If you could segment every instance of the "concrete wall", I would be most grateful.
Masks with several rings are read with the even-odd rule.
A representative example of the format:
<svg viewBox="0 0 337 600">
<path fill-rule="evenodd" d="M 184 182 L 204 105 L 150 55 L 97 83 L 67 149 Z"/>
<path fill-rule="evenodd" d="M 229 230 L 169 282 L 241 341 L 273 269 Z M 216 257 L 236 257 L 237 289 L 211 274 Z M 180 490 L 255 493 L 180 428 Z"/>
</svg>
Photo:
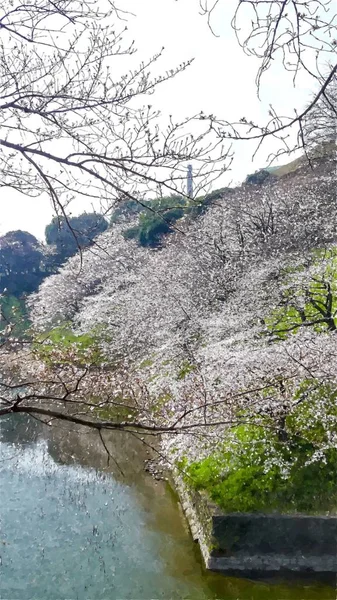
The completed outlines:
<svg viewBox="0 0 337 600">
<path fill-rule="evenodd" d="M 326 554 L 336 555 L 337 525 L 337 519 L 332 517 L 316 517 L 297 515 L 232 514 L 212 516 L 213 528 L 213 535 L 217 542 L 219 549 L 229 553 L 236 553 L 249 552 L 261 554 L 295 554 L 319 556 Z"/>
<path fill-rule="evenodd" d="M 217 551 L 210 551 L 210 558 L 217 558 L 218 565 L 239 569 L 243 567 L 252 569 L 271 570 L 289 569 L 296 571 L 337 572 L 337 519 L 333 517 L 315 517 L 300 515 L 292 515 L 234 514 L 226 515 L 211 515 L 212 535 Z"/>
<path fill-rule="evenodd" d="M 174 478 L 184 512 L 189 524 L 194 540 L 199 542 L 206 568 L 216 571 L 250 573 L 266 573 L 288 571 L 296 573 L 323 573 L 332 574 L 337 572 L 337 517 L 316 517 L 301 515 L 282 515 L 246 514 L 240 513 L 224 514 L 208 500 L 205 494 L 189 490 L 176 472 Z"/>
</svg>

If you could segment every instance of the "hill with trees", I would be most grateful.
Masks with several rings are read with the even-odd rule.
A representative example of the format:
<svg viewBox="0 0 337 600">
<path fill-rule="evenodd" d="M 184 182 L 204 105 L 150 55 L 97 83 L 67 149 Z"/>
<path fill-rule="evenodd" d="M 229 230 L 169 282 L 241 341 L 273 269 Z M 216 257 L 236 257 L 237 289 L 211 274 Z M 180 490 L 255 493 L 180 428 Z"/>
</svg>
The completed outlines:
<svg viewBox="0 0 337 600">
<path fill-rule="evenodd" d="M 175 115 L 163 115 L 151 103 L 155 90 L 185 72 L 192 60 L 159 74 L 157 64 L 164 50 L 135 64 L 135 47 L 120 22 L 129 17 L 111 2 L 43 0 L 30 4 L 4 0 L 0 45 L 2 85 L 1 185 L 28 196 L 46 195 L 60 218 L 60 233 L 50 230 L 56 254 L 64 261 L 79 236 L 77 225 L 70 229 L 71 239 L 63 240 L 63 231 L 70 222 L 69 203 L 73 197 L 100 200 L 110 210 L 122 201 L 145 203 L 146 199 L 183 193 L 186 165 L 194 164 L 194 189 L 204 189 L 231 167 L 237 147 L 249 141 L 254 156 L 270 143 L 269 160 L 301 150 L 306 160 L 295 170 L 277 178 L 255 173 L 244 186 L 225 193 L 195 218 L 157 218 L 139 210 L 132 224 L 118 223 L 98 236 L 94 247 L 75 254 L 44 281 L 28 302 L 35 330 L 30 343 L 18 344 L 10 321 L 0 348 L 2 368 L 0 415 L 23 412 L 49 423 L 57 419 L 96 429 L 105 449 L 104 432 L 115 430 L 141 434 L 144 442 L 152 447 L 153 436 L 160 435 L 160 454 L 169 464 L 179 466 L 196 486 L 206 490 L 224 509 L 332 511 L 336 506 L 336 243 L 335 148 L 336 16 L 331 0 L 285 1 L 237 1 L 229 20 L 237 43 L 256 65 L 256 90 L 259 98 L 265 98 L 264 75 L 281 77 L 286 90 L 305 74 L 315 91 L 307 106 L 301 106 L 300 93 L 286 110 L 282 101 L 264 106 L 257 112 L 247 96 L 243 115 L 235 110 L 219 116 L 201 111 L 178 120 Z M 22 274 L 25 287 L 36 285 L 36 263 L 32 262 L 35 284 L 9 261 L 5 276 Z M 212 28 L 212 18 L 220 2 L 199 5 Z M 321 158 L 311 152 L 320 144 L 332 145 L 332 153 Z M 35 256 L 34 240 L 11 244 L 19 252 L 29 244 Z M 176 208 L 171 205 L 162 207 L 167 215 Z"/>
<path fill-rule="evenodd" d="M 131 220 L 135 221 L 132 227 L 126 228 L 123 233 L 125 239 L 135 239 L 140 246 L 156 248 L 161 246 L 165 235 L 173 232 L 176 228 L 176 222 L 186 216 L 196 217 L 204 212 L 211 203 L 221 198 L 226 188 L 222 188 L 202 196 L 194 198 L 189 198 L 185 196 L 173 195 L 157 198 L 143 202 L 132 201 L 128 200 L 120 203 L 114 211 L 111 217 L 111 223 L 126 223 Z"/>
<path fill-rule="evenodd" d="M 48 349 L 49 368 L 56 368 L 71 355 L 81 374 L 79 407 L 88 392 L 102 401 L 90 400 L 86 420 L 97 424 L 103 417 L 105 426 L 141 430 L 149 434 L 161 433 L 162 451 L 169 463 L 177 465 L 226 510 L 233 510 L 234 502 L 240 510 L 336 510 L 336 499 L 337 383 L 335 370 L 337 315 L 337 273 L 335 179 L 335 156 L 331 155 L 305 164 L 292 173 L 254 185 L 249 183 L 227 191 L 202 214 L 179 222 L 179 228 L 163 239 L 158 250 L 124 236 L 129 224 L 120 222 L 100 236 L 97 252 L 84 251 L 81 270 L 77 256 L 70 259 L 58 273 L 46 279 L 30 303 L 35 326 L 46 341 L 55 329 L 67 341 L 71 330 L 74 343 Z M 308 481 L 318 480 L 319 490 L 314 496 Z M 82 336 L 90 334 L 92 341 L 83 347 Z M 101 350 L 95 363 L 93 353 Z"/>
<path fill-rule="evenodd" d="M 82 215 L 65 220 L 55 217 L 46 228 L 46 244 L 40 243 L 35 236 L 27 232 L 19 230 L 9 232 L 0 237 L 0 304 L 2 320 L 5 326 L 10 323 L 15 324 L 15 335 L 20 336 L 24 335 L 30 325 L 25 303 L 28 295 L 37 290 L 42 281 L 52 273 L 57 272 L 58 268 L 70 257 L 94 244 L 94 238 L 107 229 L 108 223 L 102 216 L 95 213 L 83 213 Z"/>
</svg>

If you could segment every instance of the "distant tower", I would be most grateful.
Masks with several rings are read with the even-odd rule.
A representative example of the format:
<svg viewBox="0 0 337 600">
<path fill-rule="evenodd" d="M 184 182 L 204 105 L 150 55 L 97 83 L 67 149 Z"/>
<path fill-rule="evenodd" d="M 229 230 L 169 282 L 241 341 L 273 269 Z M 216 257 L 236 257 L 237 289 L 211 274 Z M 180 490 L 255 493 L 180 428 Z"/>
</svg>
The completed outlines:
<svg viewBox="0 0 337 600">
<path fill-rule="evenodd" d="M 187 193 L 188 197 L 192 198 L 193 196 L 193 177 L 192 166 L 190 163 L 187 168 Z"/>
</svg>

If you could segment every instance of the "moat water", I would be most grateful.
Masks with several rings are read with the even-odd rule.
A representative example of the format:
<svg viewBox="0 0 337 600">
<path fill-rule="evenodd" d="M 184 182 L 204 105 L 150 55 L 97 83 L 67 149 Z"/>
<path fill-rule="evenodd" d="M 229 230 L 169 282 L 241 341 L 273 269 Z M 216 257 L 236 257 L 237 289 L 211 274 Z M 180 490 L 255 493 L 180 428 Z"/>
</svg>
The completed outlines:
<svg viewBox="0 0 337 600">
<path fill-rule="evenodd" d="M 62 426 L 49 428 L 30 418 L 18 415 L 1 420 L 0 468 L 0 599 L 5 600 L 120 600 L 179 599 L 204 600 L 217 598 L 223 600 L 333 600 L 336 594 L 334 588 L 323 583 L 302 581 L 283 582 L 277 581 L 260 582 L 226 577 L 203 570 L 198 546 L 192 541 L 176 498 L 165 482 L 156 482 L 144 471 L 143 462 L 146 451 L 140 440 L 118 432 L 105 438 L 113 457 L 107 465 L 107 455 L 98 437 L 90 432 L 71 432 Z"/>
</svg>

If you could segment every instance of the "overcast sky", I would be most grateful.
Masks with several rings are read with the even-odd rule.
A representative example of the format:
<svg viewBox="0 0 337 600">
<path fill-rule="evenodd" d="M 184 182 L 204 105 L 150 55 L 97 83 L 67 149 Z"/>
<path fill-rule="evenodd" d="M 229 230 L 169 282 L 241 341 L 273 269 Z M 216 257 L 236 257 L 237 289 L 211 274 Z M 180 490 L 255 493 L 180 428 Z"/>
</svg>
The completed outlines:
<svg viewBox="0 0 337 600">
<path fill-rule="evenodd" d="M 134 59 L 140 62 L 165 47 L 164 56 L 156 66 L 158 72 L 174 67 L 191 58 L 195 59 L 192 65 L 183 73 L 161 86 L 151 98 L 151 104 L 162 111 L 164 115 L 172 114 L 178 119 L 203 110 L 224 119 L 233 120 L 244 116 L 261 121 L 271 103 L 281 114 L 293 114 L 295 106 L 304 106 L 310 95 L 309 82 L 302 78 L 295 90 L 291 83 L 291 79 L 282 68 L 275 66 L 264 80 L 260 102 L 256 96 L 255 77 L 259 62 L 246 56 L 238 45 L 230 25 L 237 0 L 221 0 L 211 22 L 218 38 L 210 32 L 205 17 L 200 15 L 198 0 L 124 0 L 122 5 L 137 15 L 128 17 L 128 37 L 135 39 L 138 51 Z M 0 233 L 15 229 L 27 230 L 43 240 L 45 226 L 51 219 L 53 211 L 46 197 L 31 199 L 5 188 L 1 188 Z M 242 181 L 246 175 L 265 165 L 268 153 L 273 149 L 268 143 L 252 163 L 253 147 L 241 142 L 236 148 L 235 159 L 231 169 L 215 187 Z M 72 213 L 77 214 L 91 208 L 90 203 L 86 204 L 81 200 L 72 204 Z M 288 162 L 284 156 L 281 162 Z"/>
</svg>

